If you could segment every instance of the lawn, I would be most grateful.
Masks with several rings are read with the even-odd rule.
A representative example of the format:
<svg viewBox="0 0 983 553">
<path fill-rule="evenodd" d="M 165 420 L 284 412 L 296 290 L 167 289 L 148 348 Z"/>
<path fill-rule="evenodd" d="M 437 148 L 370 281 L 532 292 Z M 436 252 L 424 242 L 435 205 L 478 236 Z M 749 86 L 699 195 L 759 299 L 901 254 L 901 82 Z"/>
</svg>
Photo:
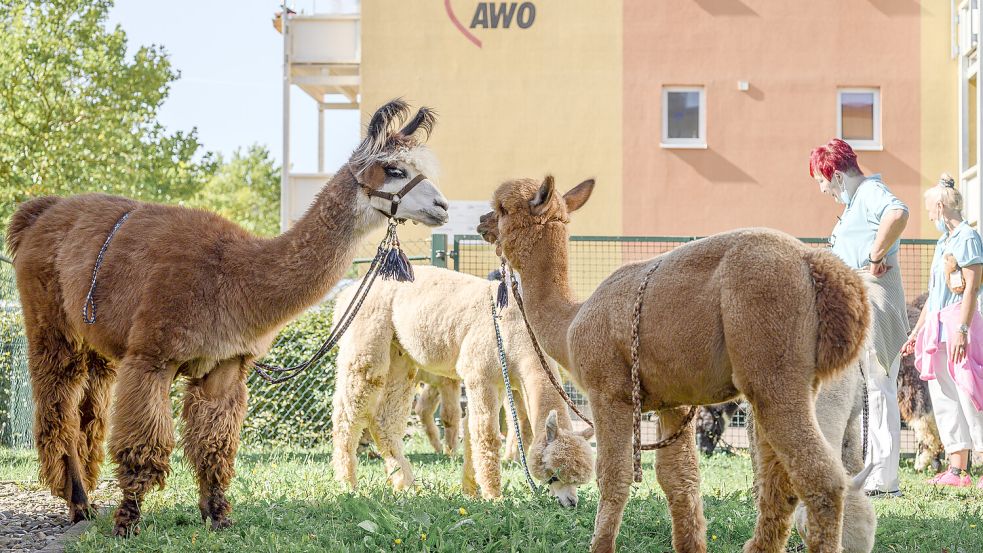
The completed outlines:
<svg viewBox="0 0 983 553">
<path fill-rule="evenodd" d="M 208 532 L 198 517 L 196 487 L 191 474 L 177 453 L 166 490 L 148 495 L 141 535 L 127 540 L 111 538 L 111 517 L 103 517 L 67 551 L 86 552 L 121 551 L 183 552 L 188 551 L 530 551 L 585 550 L 590 539 L 598 491 L 593 485 L 582 489 L 579 508 L 563 509 L 546 496 L 531 494 L 524 486 L 519 467 L 511 466 L 505 471 L 506 483 L 503 500 L 485 501 L 462 496 L 459 487 L 461 460 L 430 454 L 420 441 L 413 439 L 409 448 L 420 486 L 412 492 L 395 494 L 386 486 L 381 462 L 361 459 L 361 490 L 350 494 L 332 480 L 329 451 L 256 450 L 239 453 L 237 474 L 230 491 L 236 525 L 220 533 Z M 939 490 L 923 484 L 925 477 L 905 467 L 902 474 L 905 497 L 875 501 L 879 522 L 876 551 L 983 553 L 983 490 Z M 751 534 L 754 521 L 750 463 L 745 456 L 719 456 L 702 460 L 703 492 L 711 552 L 735 552 Z M 637 488 L 627 508 L 619 540 L 620 551 L 670 551 L 670 528 L 667 510 L 648 457 L 644 482 Z M 0 480 L 36 479 L 36 463 L 32 454 L 0 451 Z M 794 533 L 790 544 L 800 543 Z"/>
</svg>

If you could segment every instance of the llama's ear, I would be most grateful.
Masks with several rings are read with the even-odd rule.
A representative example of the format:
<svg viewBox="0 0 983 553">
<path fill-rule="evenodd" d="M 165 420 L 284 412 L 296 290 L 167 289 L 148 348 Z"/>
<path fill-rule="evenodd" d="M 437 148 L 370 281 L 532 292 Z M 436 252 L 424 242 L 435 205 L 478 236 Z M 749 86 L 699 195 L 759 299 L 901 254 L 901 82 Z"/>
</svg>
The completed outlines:
<svg viewBox="0 0 983 553">
<path fill-rule="evenodd" d="M 594 435 L 594 428 L 588 426 L 585 428 L 579 433 L 581 437 L 582 437 L 586 440 L 590 440 Z"/>
<path fill-rule="evenodd" d="M 426 107 L 421 107 L 415 115 L 399 133 L 407 137 L 411 136 L 420 129 L 424 130 L 428 139 L 436 122 L 436 111 Z"/>
<path fill-rule="evenodd" d="M 368 187 L 374 189 L 380 189 L 385 180 L 386 175 L 381 163 L 371 163 L 362 173 L 361 179 L 363 184 Z"/>
<path fill-rule="evenodd" d="M 548 415 L 545 426 L 546 432 L 546 440 L 547 444 L 552 443 L 556 438 L 558 434 L 558 426 L 556 410 L 551 410 Z"/>
<path fill-rule="evenodd" d="M 595 179 L 589 179 L 582 182 L 564 194 L 563 198 L 566 204 L 568 212 L 572 212 L 577 210 L 585 204 L 590 197 L 595 184 Z"/>
<path fill-rule="evenodd" d="M 856 492 L 861 490 L 864 486 L 866 480 L 875 465 L 869 463 L 864 469 L 853 478 L 849 486 L 850 490 Z"/>
<path fill-rule="evenodd" d="M 529 201 L 530 210 L 533 215 L 540 215 L 545 212 L 554 193 L 555 187 L 554 179 L 552 175 L 548 175 L 543 182 L 535 197 Z"/>
<path fill-rule="evenodd" d="M 388 136 L 389 129 L 394 122 L 402 122 L 405 118 L 409 110 L 408 104 L 400 98 L 397 98 L 380 107 L 373 115 L 368 125 L 367 132 L 367 137 L 374 141 L 385 140 Z"/>
</svg>

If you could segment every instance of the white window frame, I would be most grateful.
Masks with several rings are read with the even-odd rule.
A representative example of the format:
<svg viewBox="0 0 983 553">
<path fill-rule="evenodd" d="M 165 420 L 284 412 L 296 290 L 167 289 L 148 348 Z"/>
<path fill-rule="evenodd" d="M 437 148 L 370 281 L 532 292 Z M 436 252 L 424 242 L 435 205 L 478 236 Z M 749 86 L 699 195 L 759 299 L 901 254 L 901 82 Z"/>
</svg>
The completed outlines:
<svg viewBox="0 0 983 553">
<path fill-rule="evenodd" d="M 702 86 L 664 86 L 662 90 L 661 123 L 661 147 L 668 149 L 707 149 L 706 130 L 706 89 Z M 668 96 L 669 92 L 697 92 L 699 96 L 699 108 L 698 137 L 694 139 L 690 138 L 668 138 Z"/>
<path fill-rule="evenodd" d="M 880 89 L 873 87 L 853 87 L 851 88 L 838 88 L 836 98 L 836 107 L 837 137 L 847 142 L 854 150 L 867 151 L 883 151 L 881 128 L 882 123 Z M 843 138 L 842 103 L 844 93 L 873 93 L 873 140 L 865 140 L 849 139 Z"/>
</svg>

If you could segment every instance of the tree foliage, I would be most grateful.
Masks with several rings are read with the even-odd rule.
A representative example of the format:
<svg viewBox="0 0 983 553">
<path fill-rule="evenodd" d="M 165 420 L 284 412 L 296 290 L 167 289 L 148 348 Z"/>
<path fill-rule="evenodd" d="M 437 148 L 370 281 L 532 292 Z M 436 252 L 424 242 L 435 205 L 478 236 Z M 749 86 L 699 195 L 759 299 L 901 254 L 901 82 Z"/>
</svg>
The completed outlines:
<svg viewBox="0 0 983 553">
<path fill-rule="evenodd" d="M 194 198 L 215 168 L 211 155 L 203 152 L 194 130 L 169 132 L 157 121 L 158 110 L 168 93 L 170 83 L 178 77 L 161 46 L 143 46 L 127 58 L 127 36 L 121 28 L 107 29 L 106 22 L 112 0 L 6 0 L 0 4 L 0 202 L 0 222 L 5 221 L 17 203 L 31 196 L 99 191 L 152 201 L 175 202 Z"/>
<path fill-rule="evenodd" d="M 267 148 L 260 145 L 253 145 L 244 151 L 236 151 L 231 159 L 221 165 L 192 201 L 193 205 L 214 211 L 238 223 L 248 230 L 261 235 L 271 236 L 279 233 L 280 179 L 280 171 L 271 157 Z"/>
</svg>

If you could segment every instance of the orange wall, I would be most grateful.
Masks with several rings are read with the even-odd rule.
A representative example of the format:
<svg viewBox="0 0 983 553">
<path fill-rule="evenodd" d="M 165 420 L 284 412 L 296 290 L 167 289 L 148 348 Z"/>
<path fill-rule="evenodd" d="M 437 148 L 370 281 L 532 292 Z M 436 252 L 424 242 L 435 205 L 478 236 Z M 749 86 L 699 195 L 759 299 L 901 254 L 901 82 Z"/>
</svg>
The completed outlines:
<svg viewBox="0 0 983 553">
<path fill-rule="evenodd" d="M 836 87 L 879 86 L 881 91 L 882 136 L 883 152 L 858 152 L 865 173 L 881 172 L 890 188 L 914 210 L 920 208 L 920 123 L 920 5 L 910 0 L 836 0 L 790 3 L 786 0 L 707 0 L 677 1 L 625 0 L 623 18 L 623 233 L 629 235 L 702 235 L 743 226 L 770 226 L 801 236 L 827 236 L 842 208 L 820 192 L 808 173 L 808 152 L 836 134 Z M 661 123 L 661 90 L 664 85 L 704 85 L 707 102 L 707 150 L 665 149 L 659 146 Z M 748 80 L 751 88 L 746 93 L 737 90 L 737 80 Z M 905 236 L 918 237 L 919 225 L 910 225 Z"/>
</svg>

